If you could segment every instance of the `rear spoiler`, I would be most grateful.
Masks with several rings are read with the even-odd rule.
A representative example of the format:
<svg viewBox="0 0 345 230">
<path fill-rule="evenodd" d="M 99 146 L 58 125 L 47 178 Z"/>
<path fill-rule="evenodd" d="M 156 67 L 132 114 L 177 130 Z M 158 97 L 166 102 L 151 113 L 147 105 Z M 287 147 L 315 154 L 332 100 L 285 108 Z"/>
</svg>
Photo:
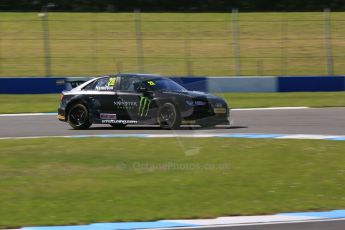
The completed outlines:
<svg viewBox="0 0 345 230">
<path fill-rule="evenodd" d="M 78 86 L 91 79 L 93 78 L 81 77 L 74 77 L 72 78 L 66 78 L 65 81 L 65 90 L 68 91 Z"/>
</svg>

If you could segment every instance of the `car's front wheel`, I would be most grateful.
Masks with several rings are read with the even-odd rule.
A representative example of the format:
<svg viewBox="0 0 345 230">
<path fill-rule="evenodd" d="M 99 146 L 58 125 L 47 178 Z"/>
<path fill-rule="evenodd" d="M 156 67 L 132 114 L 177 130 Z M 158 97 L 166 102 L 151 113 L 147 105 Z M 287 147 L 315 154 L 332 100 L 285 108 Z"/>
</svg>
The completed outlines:
<svg viewBox="0 0 345 230">
<path fill-rule="evenodd" d="M 88 129 L 91 125 L 90 121 L 89 120 L 89 115 L 88 110 L 86 106 L 82 104 L 77 104 L 73 106 L 72 107 L 69 111 L 68 116 L 68 121 L 71 127 L 75 129 Z"/>
<path fill-rule="evenodd" d="M 175 129 L 179 128 L 181 124 L 181 120 L 179 111 L 177 109 L 174 104 L 170 103 L 164 103 L 158 110 L 158 117 L 157 119 L 160 126 L 165 129 Z"/>
</svg>

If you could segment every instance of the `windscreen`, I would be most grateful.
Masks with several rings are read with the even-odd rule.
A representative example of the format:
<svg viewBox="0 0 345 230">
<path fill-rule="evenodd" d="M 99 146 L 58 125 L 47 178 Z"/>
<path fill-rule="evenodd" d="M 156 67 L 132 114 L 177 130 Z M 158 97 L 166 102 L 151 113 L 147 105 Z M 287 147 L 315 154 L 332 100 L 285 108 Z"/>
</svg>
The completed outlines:
<svg viewBox="0 0 345 230">
<path fill-rule="evenodd" d="M 171 79 L 159 78 L 160 79 L 155 79 L 147 80 L 145 81 L 148 86 L 153 90 L 155 91 L 159 90 L 176 91 L 187 91 L 186 89 Z"/>
</svg>

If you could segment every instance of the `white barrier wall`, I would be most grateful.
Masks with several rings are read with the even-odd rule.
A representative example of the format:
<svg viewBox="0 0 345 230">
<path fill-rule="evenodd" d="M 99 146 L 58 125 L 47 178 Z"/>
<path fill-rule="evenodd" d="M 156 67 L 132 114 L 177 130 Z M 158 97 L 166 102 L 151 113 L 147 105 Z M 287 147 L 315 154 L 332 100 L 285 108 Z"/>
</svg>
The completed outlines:
<svg viewBox="0 0 345 230">
<path fill-rule="evenodd" d="M 258 77 L 255 76 L 251 77 L 208 77 L 208 92 L 212 93 L 219 92 L 277 92 L 278 81 L 277 77 L 269 76 L 262 76 Z"/>
</svg>

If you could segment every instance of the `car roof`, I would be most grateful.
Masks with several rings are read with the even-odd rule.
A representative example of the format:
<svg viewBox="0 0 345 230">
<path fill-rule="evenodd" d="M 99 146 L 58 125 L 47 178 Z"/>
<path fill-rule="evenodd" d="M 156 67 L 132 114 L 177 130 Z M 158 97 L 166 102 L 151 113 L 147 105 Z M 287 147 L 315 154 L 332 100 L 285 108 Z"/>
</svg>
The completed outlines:
<svg viewBox="0 0 345 230">
<path fill-rule="evenodd" d="M 109 77 L 140 77 L 144 79 L 156 79 L 167 78 L 160 75 L 155 74 L 151 74 L 133 73 L 120 73 L 116 74 L 112 74 L 100 76 L 93 78 L 89 81 Z"/>
<path fill-rule="evenodd" d="M 130 73 L 119 73 L 121 74 L 117 74 L 117 76 L 124 77 L 134 77 L 132 76 L 136 77 L 135 76 L 144 78 L 145 79 L 154 79 L 165 78 L 159 75 L 150 74 L 146 74 Z"/>
<path fill-rule="evenodd" d="M 148 80 L 159 79 L 166 78 L 164 77 L 159 75 L 151 74 L 133 73 L 118 73 L 120 74 L 115 74 L 105 75 L 93 78 L 85 82 L 70 90 L 68 91 L 78 91 L 80 90 L 92 82 L 96 81 L 99 79 L 109 77 L 141 77 L 143 81 Z"/>
<path fill-rule="evenodd" d="M 105 75 L 93 78 L 87 81 L 75 88 L 76 89 L 80 89 L 84 87 L 90 83 L 99 79 L 109 77 L 140 77 L 144 80 L 159 79 L 165 78 L 159 75 L 147 74 L 129 73 L 123 73 L 125 74 L 118 73 L 120 74 L 106 75 Z"/>
</svg>

